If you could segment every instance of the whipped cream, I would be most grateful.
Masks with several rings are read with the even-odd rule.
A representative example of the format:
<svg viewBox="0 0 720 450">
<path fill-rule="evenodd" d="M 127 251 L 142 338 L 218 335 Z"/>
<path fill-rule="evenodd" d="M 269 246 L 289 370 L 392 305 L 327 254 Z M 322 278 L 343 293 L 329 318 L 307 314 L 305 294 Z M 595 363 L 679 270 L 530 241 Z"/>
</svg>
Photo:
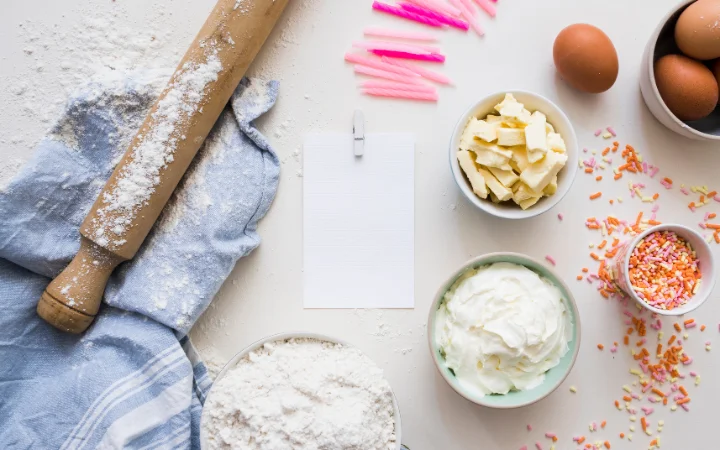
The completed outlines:
<svg viewBox="0 0 720 450">
<path fill-rule="evenodd" d="M 573 325 L 559 289 L 550 282 L 524 266 L 508 263 L 497 263 L 468 271 L 448 290 L 436 314 L 435 337 L 445 358 L 445 363 L 455 374 L 461 386 L 466 390 L 480 397 L 490 394 L 505 394 L 512 390 L 527 390 L 539 386 L 544 380 L 546 371 L 556 366 L 569 349 L 568 343 L 572 339 Z"/>
</svg>

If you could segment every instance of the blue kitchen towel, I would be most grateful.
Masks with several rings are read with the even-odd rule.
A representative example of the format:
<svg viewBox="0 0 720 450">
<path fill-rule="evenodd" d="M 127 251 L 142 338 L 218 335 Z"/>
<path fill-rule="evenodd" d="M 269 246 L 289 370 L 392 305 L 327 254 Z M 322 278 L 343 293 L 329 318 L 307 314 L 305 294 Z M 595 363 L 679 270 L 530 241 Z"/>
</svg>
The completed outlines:
<svg viewBox="0 0 720 450">
<path fill-rule="evenodd" d="M 38 146 L 32 159 L 0 194 L 0 435 L 0 449 L 199 448 L 199 422 L 202 402 L 211 384 L 204 366 L 198 361 L 185 335 L 211 300 L 240 257 L 245 256 L 260 243 L 256 228 L 274 198 L 279 178 L 279 161 L 269 145 L 252 122 L 272 107 L 277 95 L 278 83 L 244 79 L 138 255 L 115 272 L 107 287 L 104 308 L 85 335 L 69 335 L 56 330 L 35 315 L 36 304 L 47 283 L 65 267 L 79 247 L 78 227 L 169 76 L 167 72 L 146 71 L 128 76 L 111 72 L 82 88 L 69 102 L 58 123 Z"/>
</svg>

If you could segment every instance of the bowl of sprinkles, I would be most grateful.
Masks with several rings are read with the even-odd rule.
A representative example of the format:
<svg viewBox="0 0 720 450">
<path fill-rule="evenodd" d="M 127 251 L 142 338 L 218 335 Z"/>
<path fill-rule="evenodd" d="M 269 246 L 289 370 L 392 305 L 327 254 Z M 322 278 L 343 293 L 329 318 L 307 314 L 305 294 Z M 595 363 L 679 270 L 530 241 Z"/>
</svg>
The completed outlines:
<svg viewBox="0 0 720 450">
<path fill-rule="evenodd" d="M 698 233 L 681 225 L 665 224 L 649 228 L 621 246 L 611 266 L 611 275 L 618 287 L 643 307 L 657 314 L 678 316 L 685 314 L 697 308 L 707 300 L 715 283 L 713 255 L 707 243 Z"/>
</svg>

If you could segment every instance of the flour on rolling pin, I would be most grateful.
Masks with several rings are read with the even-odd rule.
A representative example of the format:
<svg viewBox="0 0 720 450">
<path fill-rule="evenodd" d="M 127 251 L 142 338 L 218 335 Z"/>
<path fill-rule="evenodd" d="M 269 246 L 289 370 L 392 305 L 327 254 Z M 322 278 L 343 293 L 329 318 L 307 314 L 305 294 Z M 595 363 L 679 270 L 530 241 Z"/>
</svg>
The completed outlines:
<svg viewBox="0 0 720 450">
<path fill-rule="evenodd" d="M 173 132 L 180 123 L 197 110 L 203 98 L 203 92 L 208 84 L 216 80 L 223 65 L 211 45 L 207 47 L 207 61 L 203 63 L 189 62 L 184 65 L 167 94 L 158 104 L 157 110 L 154 114 L 157 124 L 147 136 L 142 136 L 140 144 L 134 149 L 132 162 L 125 167 L 118 177 L 116 189 L 103 198 L 106 206 L 98 210 L 98 218 L 91 224 L 93 237 L 99 245 L 111 247 L 123 245 L 126 241 L 122 238 L 113 242 L 108 241 L 108 230 L 120 238 L 127 230 L 127 226 L 132 223 L 136 210 L 148 200 L 159 182 L 160 171 L 169 163 L 173 161 L 174 153 L 179 139 L 185 139 L 185 136 L 173 136 Z"/>
</svg>

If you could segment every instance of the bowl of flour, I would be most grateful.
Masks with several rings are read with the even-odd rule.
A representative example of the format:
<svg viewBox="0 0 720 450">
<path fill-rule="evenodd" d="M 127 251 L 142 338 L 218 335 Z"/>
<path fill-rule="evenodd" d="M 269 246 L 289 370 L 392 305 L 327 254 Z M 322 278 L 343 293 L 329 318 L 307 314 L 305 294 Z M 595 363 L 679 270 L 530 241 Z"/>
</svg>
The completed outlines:
<svg viewBox="0 0 720 450">
<path fill-rule="evenodd" d="M 401 446 L 401 422 L 397 401 L 381 369 L 368 357 L 354 347 L 337 339 L 313 333 L 285 333 L 267 337 L 251 345 L 232 358 L 218 375 L 204 404 L 201 422 L 201 448 L 205 450 L 225 449 L 262 450 L 286 449 L 291 450 L 399 450 Z"/>
</svg>

